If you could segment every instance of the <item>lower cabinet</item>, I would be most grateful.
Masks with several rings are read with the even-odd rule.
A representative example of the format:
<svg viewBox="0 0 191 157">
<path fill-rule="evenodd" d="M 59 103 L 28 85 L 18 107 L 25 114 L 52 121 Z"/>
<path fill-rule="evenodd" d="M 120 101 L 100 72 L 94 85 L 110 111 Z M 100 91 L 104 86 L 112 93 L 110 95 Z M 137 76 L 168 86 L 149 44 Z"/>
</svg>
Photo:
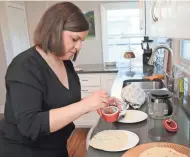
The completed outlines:
<svg viewBox="0 0 191 157">
<path fill-rule="evenodd" d="M 81 86 L 81 92 L 82 98 L 86 97 L 92 94 L 93 92 L 101 90 L 105 90 L 109 95 L 114 81 L 117 74 L 118 73 L 102 73 L 96 74 L 92 73 L 94 74 L 78 74 L 79 78 L 80 78 Z M 74 122 L 77 128 L 89 128 L 94 125 L 96 124 L 99 119 L 99 116 L 97 112 L 95 111 L 91 112 L 90 112 L 80 117 L 76 120 Z"/>
</svg>

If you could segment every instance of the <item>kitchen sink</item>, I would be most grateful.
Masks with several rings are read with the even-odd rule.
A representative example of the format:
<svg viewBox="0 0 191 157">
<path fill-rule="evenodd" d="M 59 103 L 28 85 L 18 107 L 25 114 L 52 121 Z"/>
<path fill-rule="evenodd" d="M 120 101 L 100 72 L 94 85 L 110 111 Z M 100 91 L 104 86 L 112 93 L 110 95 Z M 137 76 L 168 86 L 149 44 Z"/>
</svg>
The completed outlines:
<svg viewBox="0 0 191 157">
<path fill-rule="evenodd" d="M 147 79 L 130 79 L 132 80 L 127 80 L 123 81 L 123 88 L 128 85 L 131 84 L 135 84 L 137 85 L 145 91 L 145 92 L 148 91 L 156 89 L 160 89 L 165 87 L 165 86 L 162 80 L 158 79 L 153 80 L 151 81 Z"/>
</svg>

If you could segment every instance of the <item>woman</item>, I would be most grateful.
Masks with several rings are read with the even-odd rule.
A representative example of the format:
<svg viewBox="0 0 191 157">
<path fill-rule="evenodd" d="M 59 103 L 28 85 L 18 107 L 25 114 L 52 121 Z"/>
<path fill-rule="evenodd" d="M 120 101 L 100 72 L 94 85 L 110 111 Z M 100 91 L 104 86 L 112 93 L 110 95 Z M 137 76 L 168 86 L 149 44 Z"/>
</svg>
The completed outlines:
<svg viewBox="0 0 191 157">
<path fill-rule="evenodd" d="M 68 157 L 68 154 L 66 146 L 68 138 L 74 129 L 73 121 L 82 115 L 88 112 L 104 107 L 109 104 L 109 99 L 107 93 L 103 91 L 96 92 L 90 96 L 81 100 L 80 87 L 79 79 L 70 60 L 75 55 L 78 53 L 85 38 L 88 33 L 89 26 L 87 21 L 80 9 L 70 2 L 61 2 L 63 3 L 56 4 L 49 8 L 44 14 L 35 30 L 34 39 L 35 46 L 16 56 L 8 68 L 5 79 L 6 79 L 6 90 L 7 88 L 5 111 L 5 117 L 0 123 L 0 157 L 7 157 Z"/>
</svg>

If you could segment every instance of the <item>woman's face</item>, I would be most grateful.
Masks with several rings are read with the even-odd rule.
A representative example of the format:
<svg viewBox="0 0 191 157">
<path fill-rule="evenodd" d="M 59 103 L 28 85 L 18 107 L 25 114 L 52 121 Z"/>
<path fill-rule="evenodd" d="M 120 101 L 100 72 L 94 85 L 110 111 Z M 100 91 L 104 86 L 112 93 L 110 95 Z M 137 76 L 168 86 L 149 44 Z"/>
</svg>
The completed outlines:
<svg viewBox="0 0 191 157">
<path fill-rule="evenodd" d="M 64 56 L 60 57 L 62 60 L 70 60 L 74 55 L 74 54 L 79 52 L 81 48 L 82 44 L 82 43 L 85 39 L 86 35 L 87 37 L 88 31 L 80 32 L 63 31 L 62 36 L 63 42 L 63 46 Z"/>
</svg>

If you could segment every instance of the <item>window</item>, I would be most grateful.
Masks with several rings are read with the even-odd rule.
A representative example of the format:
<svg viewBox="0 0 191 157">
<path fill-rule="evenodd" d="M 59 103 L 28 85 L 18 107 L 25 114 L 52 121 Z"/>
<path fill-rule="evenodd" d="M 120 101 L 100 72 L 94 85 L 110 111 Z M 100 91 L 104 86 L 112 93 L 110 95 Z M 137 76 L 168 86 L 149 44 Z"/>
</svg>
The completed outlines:
<svg viewBox="0 0 191 157">
<path fill-rule="evenodd" d="M 105 62 L 111 62 L 124 63 L 128 61 L 123 57 L 125 52 L 129 50 L 129 48 L 133 50 L 135 54 L 136 58 L 135 57 L 133 66 L 134 65 L 136 64 L 138 66 L 142 64 L 142 54 L 143 52 L 141 48 L 141 42 L 145 33 L 144 25 L 143 24 L 141 18 L 140 20 L 141 15 L 138 1 L 133 1 L 129 2 L 110 3 L 102 4 L 101 7 L 102 29 L 103 56 L 104 63 Z"/>
<path fill-rule="evenodd" d="M 190 40 L 183 40 L 181 41 L 180 42 L 180 56 L 185 59 L 188 60 L 190 60 Z"/>
</svg>

